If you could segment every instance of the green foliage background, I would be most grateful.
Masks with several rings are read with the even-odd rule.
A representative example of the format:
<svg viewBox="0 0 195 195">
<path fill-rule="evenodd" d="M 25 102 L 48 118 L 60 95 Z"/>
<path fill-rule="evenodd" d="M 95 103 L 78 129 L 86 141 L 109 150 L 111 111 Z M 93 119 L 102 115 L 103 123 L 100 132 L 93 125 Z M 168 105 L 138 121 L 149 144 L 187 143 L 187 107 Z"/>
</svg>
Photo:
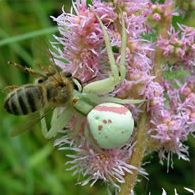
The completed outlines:
<svg viewBox="0 0 195 195">
<path fill-rule="evenodd" d="M 1 107 L 0 112 L 0 194 L 10 195 L 15 194 L 24 194 L 28 195 L 35 194 L 62 195 L 106 195 L 107 193 L 104 185 L 100 182 L 92 188 L 88 186 L 84 187 L 77 185 L 77 176 L 72 177 L 71 172 L 65 171 L 64 163 L 66 162 L 65 154 L 53 147 L 52 141 L 45 140 L 41 134 L 38 124 L 32 131 L 23 134 L 14 138 L 10 136 L 11 130 L 21 127 L 25 122 L 18 117 L 10 116 L 3 108 L 3 101 L 6 95 L 3 90 L 6 85 L 20 85 L 33 81 L 28 75 L 22 73 L 10 65 L 8 65 L 8 61 L 17 62 L 20 64 L 36 68 L 40 65 L 47 65 L 49 55 L 47 50 L 48 40 L 52 40 L 52 34 L 57 33 L 56 25 L 48 16 L 58 16 L 61 12 L 62 5 L 64 5 L 66 11 L 70 10 L 71 1 L 67 0 L 63 1 L 59 0 L 54 1 L 50 0 L 0 0 L 0 97 L 0 103 Z M 195 141 L 191 136 L 187 144 L 190 146 L 190 154 L 191 162 L 185 162 L 174 157 L 174 169 L 170 169 L 168 173 L 166 165 L 162 166 L 160 165 L 156 154 L 147 158 L 145 162 L 151 162 L 144 166 L 150 175 L 149 180 L 142 178 L 142 182 L 137 184 L 136 191 L 139 195 L 151 193 L 153 195 L 160 195 L 162 191 L 162 186 L 171 195 L 174 188 L 178 189 L 179 194 L 186 195 L 191 193 L 184 192 L 183 187 L 187 187 L 195 189 Z M 190 23 L 195 26 L 192 17 L 188 17 L 186 22 Z M 184 20 L 184 18 L 177 18 L 177 20 Z"/>
</svg>

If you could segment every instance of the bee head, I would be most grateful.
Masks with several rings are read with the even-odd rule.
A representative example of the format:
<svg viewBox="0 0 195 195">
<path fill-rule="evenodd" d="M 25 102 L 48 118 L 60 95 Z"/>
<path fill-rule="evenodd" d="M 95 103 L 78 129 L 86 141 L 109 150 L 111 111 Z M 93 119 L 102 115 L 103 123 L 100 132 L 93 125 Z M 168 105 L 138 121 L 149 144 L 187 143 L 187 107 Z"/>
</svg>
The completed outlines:
<svg viewBox="0 0 195 195">
<path fill-rule="evenodd" d="M 75 78 L 73 77 L 71 72 L 62 72 L 62 75 L 67 78 L 71 80 L 72 80 L 74 89 L 80 92 L 82 92 L 83 89 L 81 81 L 77 78 Z"/>
<path fill-rule="evenodd" d="M 72 78 L 72 73 L 70 72 L 61 72 L 61 76 L 67 78 Z"/>
</svg>

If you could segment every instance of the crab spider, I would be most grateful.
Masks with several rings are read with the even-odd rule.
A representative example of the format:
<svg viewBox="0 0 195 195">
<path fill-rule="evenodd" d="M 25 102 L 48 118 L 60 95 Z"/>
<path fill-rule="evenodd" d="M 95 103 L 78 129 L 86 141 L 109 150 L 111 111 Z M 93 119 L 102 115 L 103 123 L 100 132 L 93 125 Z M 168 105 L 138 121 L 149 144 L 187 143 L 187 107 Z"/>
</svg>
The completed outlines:
<svg viewBox="0 0 195 195">
<path fill-rule="evenodd" d="M 121 52 L 121 56 L 119 64 L 116 63 L 112 49 L 109 36 L 107 31 L 100 18 L 97 16 L 99 22 L 102 29 L 108 57 L 111 70 L 111 74 L 108 78 L 90 83 L 85 86 L 84 87 L 82 92 L 75 90 L 73 92 L 72 104 L 65 107 L 67 108 L 56 108 L 53 113 L 53 116 L 51 122 L 51 127 L 48 132 L 47 127 L 44 117 L 41 121 L 43 135 L 48 139 L 56 136 L 58 132 L 64 128 L 67 125 L 71 118 L 72 114 L 75 110 L 79 111 L 83 115 L 87 116 L 90 111 L 97 105 L 102 103 L 109 102 L 121 104 L 133 104 L 140 103 L 142 100 L 137 100 L 121 99 L 113 97 L 105 96 L 101 95 L 112 92 L 116 86 L 120 84 L 124 80 L 126 76 L 125 54 L 127 39 L 125 24 L 123 15 L 121 13 L 122 23 L 122 31 Z"/>
</svg>

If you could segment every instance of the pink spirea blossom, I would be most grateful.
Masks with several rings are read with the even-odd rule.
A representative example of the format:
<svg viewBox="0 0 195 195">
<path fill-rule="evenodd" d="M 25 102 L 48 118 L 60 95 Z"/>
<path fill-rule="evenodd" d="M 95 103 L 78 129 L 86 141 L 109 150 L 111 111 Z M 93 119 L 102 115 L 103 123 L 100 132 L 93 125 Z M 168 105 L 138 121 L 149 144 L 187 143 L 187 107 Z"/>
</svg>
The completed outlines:
<svg viewBox="0 0 195 195">
<path fill-rule="evenodd" d="M 94 15 L 97 14 L 107 25 L 111 22 L 114 22 L 116 15 L 113 8 L 107 3 L 102 3 L 99 1 L 94 1 L 94 5 L 89 10 L 85 1 L 76 1 L 74 8 L 75 14 L 72 13 L 68 14 L 63 11 L 61 15 L 56 18 L 52 17 L 58 24 L 61 35 L 60 37 L 56 38 L 63 46 L 63 50 L 59 51 L 58 55 L 56 55 L 56 64 L 68 71 L 72 72 L 74 76 L 85 82 L 89 80 L 93 77 L 98 76 L 101 67 L 101 60 L 102 60 L 100 55 L 103 42 L 103 34 L 96 16 Z M 60 59 L 65 59 L 69 62 L 63 63 Z"/>
<path fill-rule="evenodd" d="M 56 144 L 62 148 L 60 149 L 71 150 L 76 154 L 69 154 L 67 155 L 71 160 L 65 163 L 68 167 L 67 170 L 73 171 L 73 175 L 77 174 L 85 176 L 84 180 L 78 182 L 82 185 L 85 185 L 89 183 L 93 184 L 100 179 L 106 182 L 110 183 L 117 188 L 120 188 L 118 183 L 124 183 L 124 177 L 125 173 L 132 173 L 133 170 L 137 170 L 137 168 L 126 163 L 128 156 L 131 156 L 132 148 L 126 146 L 121 149 L 117 149 L 101 150 L 94 147 L 88 143 L 84 143 L 78 146 L 76 145 L 72 145 L 71 148 L 65 147 L 69 142 L 67 137 L 62 139 L 56 140 Z M 139 169 L 140 174 L 145 175 L 147 174 L 141 169 Z"/>
<path fill-rule="evenodd" d="M 195 49 L 195 29 L 191 27 L 183 26 L 185 25 L 180 25 L 179 27 L 179 31 L 177 31 L 172 27 L 169 32 L 169 37 L 167 38 L 162 38 L 162 37 L 157 41 L 157 45 L 162 51 L 164 56 L 169 58 L 167 60 L 174 65 L 182 64 L 185 68 L 189 69 L 194 72 L 194 67 L 195 59 L 194 61 Z"/>
</svg>

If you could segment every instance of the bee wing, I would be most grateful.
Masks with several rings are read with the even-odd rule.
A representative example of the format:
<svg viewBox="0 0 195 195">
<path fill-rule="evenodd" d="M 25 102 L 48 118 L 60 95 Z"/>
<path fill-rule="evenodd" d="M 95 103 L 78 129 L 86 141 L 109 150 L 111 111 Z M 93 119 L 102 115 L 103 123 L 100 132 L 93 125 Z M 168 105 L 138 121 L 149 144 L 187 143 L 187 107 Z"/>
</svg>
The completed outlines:
<svg viewBox="0 0 195 195">
<path fill-rule="evenodd" d="M 36 66 L 32 68 L 35 68 L 40 70 L 45 68 L 52 63 L 50 62 L 48 54 L 49 46 L 47 43 L 47 41 L 46 37 L 35 37 L 37 38 L 33 38 L 31 42 L 32 54 L 34 60 L 33 61 L 33 66 Z"/>
<path fill-rule="evenodd" d="M 18 126 L 11 131 L 11 137 L 14 137 L 19 135 L 27 131 L 28 131 L 32 130 L 35 126 L 36 124 L 40 123 L 41 120 L 47 116 L 50 112 L 51 110 L 52 112 L 53 108 L 51 108 L 49 109 L 43 112 L 45 113 L 40 115 L 42 116 L 40 116 L 39 112 L 36 112 L 28 115 L 24 117 L 26 122 L 25 122 L 22 124 Z"/>
<path fill-rule="evenodd" d="M 34 64 L 36 69 L 38 68 L 38 69 L 51 72 L 52 71 L 59 72 L 60 70 L 61 69 L 57 66 L 56 65 L 51 52 L 52 49 L 50 44 L 48 42 L 48 37 L 37 37 L 32 40 L 32 45 L 31 45 L 33 53 Z"/>
</svg>

